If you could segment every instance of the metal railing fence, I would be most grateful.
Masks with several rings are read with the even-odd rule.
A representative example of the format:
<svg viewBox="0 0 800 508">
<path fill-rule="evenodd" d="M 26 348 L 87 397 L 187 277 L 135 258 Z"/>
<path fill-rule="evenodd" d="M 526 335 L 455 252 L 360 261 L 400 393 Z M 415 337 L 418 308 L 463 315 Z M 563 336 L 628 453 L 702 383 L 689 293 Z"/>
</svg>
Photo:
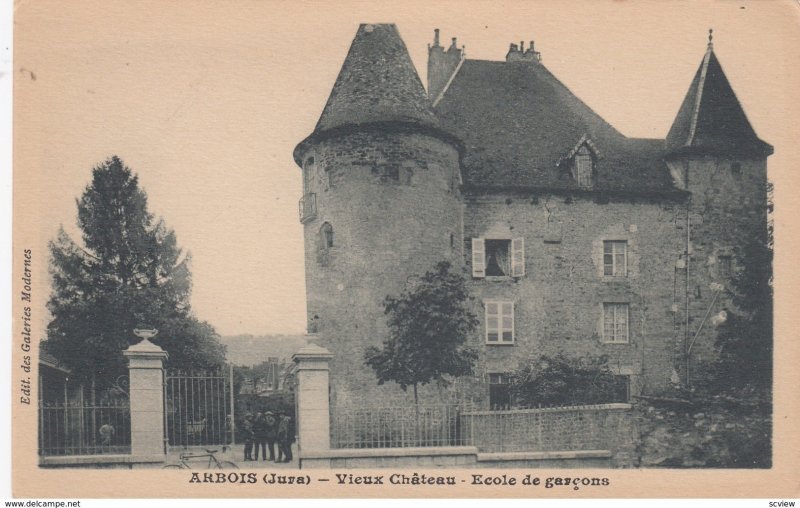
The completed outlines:
<svg viewBox="0 0 800 508">
<path fill-rule="evenodd" d="M 168 370 L 165 379 L 165 395 L 166 435 L 169 445 L 185 447 L 200 445 L 215 445 L 228 443 L 232 429 L 230 413 L 229 380 L 223 371 L 192 371 Z"/>
<path fill-rule="evenodd" d="M 39 403 L 39 455 L 46 456 L 113 454 L 130 454 L 131 435 L 130 428 L 130 403 L 126 400 L 102 403 L 88 404 L 77 402 Z"/>
<path fill-rule="evenodd" d="M 367 448 L 457 446 L 468 444 L 469 430 L 462 427 L 464 421 L 461 417 L 464 407 L 456 405 L 422 405 L 417 407 L 337 408 L 332 416 L 331 441 L 333 448 Z"/>
</svg>

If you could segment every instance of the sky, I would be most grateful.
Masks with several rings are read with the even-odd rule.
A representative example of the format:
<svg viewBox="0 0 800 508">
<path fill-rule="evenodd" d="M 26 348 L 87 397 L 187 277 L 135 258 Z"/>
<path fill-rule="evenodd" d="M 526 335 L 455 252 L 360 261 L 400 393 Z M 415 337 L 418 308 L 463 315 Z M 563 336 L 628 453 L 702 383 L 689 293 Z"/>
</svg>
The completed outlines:
<svg viewBox="0 0 800 508">
<path fill-rule="evenodd" d="M 475 2 L 371 2 L 185 1 L 69 2 L 18 0 L 15 5 L 15 92 L 14 253 L 24 245 L 33 248 L 39 281 L 46 279 L 47 244 L 61 224 L 77 238 L 75 202 L 91 179 L 91 168 L 115 153 L 138 174 L 140 183 L 149 196 L 149 209 L 176 232 L 179 244 L 192 254 L 193 308 L 197 316 L 212 323 L 222 335 L 305 332 L 305 302 L 302 229 L 296 206 L 301 193 L 300 172 L 292 158 L 292 148 L 313 130 L 360 22 L 395 22 L 423 81 L 433 28 L 440 28 L 443 42 L 455 36 L 469 58 L 503 60 L 510 42 L 535 40 L 545 65 L 582 100 L 627 136 L 664 138 L 706 50 L 708 29 L 713 27 L 715 51 L 758 136 L 775 146 L 768 173 L 776 185 L 778 241 L 794 239 L 787 219 L 800 211 L 793 198 L 792 163 L 800 159 L 797 106 L 800 12 L 795 2 L 657 2 L 653 1 Z M 784 288 L 793 287 L 794 273 L 778 267 L 777 279 Z M 42 306 L 50 290 L 42 282 L 36 297 Z"/>
</svg>

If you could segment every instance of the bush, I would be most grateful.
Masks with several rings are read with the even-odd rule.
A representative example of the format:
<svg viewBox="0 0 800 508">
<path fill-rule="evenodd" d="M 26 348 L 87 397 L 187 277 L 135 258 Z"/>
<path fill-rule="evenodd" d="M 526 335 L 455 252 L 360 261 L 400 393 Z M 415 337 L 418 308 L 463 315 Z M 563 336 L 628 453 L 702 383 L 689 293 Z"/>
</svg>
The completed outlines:
<svg viewBox="0 0 800 508">
<path fill-rule="evenodd" d="M 559 353 L 553 356 L 543 356 L 523 364 L 511 375 L 511 391 L 516 406 L 531 407 L 539 405 L 585 405 L 627 401 L 627 381 L 613 373 L 608 366 L 608 357 L 602 356 L 597 358 L 571 357 Z"/>
</svg>

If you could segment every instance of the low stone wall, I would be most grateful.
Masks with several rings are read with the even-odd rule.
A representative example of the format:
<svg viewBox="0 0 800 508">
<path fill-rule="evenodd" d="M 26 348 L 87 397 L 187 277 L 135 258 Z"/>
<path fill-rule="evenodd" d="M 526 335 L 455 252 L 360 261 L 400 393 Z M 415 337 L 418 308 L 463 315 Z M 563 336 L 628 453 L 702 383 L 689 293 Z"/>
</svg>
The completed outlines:
<svg viewBox="0 0 800 508">
<path fill-rule="evenodd" d="M 436 468 L 463 468 L 474 467 L 477 461 L 478 451 L 476 447 L 455 446 L 451 447 L 386 448 L 362 449 L 335 449 L 324 451 L 300 452 L 300 468 L 408 468 L 413 467 Z"/>
<path fill-rule="evenodd" d="M 127 455 L 91 455 L 69 456 L 58 456 L 40 457 L 40 467 L 47 468 L 81 468 L 104 469 L 132 469 L 162 467 L 165 463 L 165 455 L 141 456 L 135 456 Z"/>
<path fill-rule="evenodd" d="M 470 437 L 469 443 L 478 448 L 481 453 L 571 451 L 609 450 L 612 454 L 611 465 L 621 467 L 632 466 L 637 438 L 630 404 L 604 404 L 600 405 L 494 411 L 474 411 L 462 413 L 462 426 Z"/>
<path fill-rule="evenodd" d="M 496 453 L 478 453 L 476 467 L 481 468 L 501 468 L 508 469 L 515 468 L 519 469 L 528 468 L 608 468 L 614 466 L 612 451 L 607 450 L 588 450 L 582 451 L 518 452 Z"/>
<path fill-rule="evenodd" d="M 488 453 L 479 453 L 477 447 L 456 447 L 385 448 L 375 449 L 338 449 L 300 454 L 300 469 L 321 468 L 361 468 L 365 469 L 388 468 L 440 468 L 457 469 L 480 468 L 606 468 L 614 466 L 613 453 L 608 450 Z"/>
</svg>

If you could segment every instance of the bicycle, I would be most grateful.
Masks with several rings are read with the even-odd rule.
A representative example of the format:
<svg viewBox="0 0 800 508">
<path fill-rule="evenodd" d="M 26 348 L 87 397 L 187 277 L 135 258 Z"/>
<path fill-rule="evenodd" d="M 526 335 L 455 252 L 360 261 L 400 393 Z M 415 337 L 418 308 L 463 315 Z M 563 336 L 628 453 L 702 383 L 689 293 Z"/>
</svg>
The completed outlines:
<svg viewBox="0 0 800 508">
<path fill-rule="evenodd" d="M 220 450 L 214 449 L 204 449 L 206 453 L 202 454 L 198 453 L 185 452 L 180 454 L 178 464 L 169 464 L 162 467 L 162 469 L 192 469 L 192 468 L 188 461 L 191 459 L 209 458 L 207 469 L 239 469 L 239 466 L 235 463 L 231 461 L 217 459 L 215 454 Z M 222 453 L 226 451 L 227 447 L 223 446 Z"/>
</svg>

